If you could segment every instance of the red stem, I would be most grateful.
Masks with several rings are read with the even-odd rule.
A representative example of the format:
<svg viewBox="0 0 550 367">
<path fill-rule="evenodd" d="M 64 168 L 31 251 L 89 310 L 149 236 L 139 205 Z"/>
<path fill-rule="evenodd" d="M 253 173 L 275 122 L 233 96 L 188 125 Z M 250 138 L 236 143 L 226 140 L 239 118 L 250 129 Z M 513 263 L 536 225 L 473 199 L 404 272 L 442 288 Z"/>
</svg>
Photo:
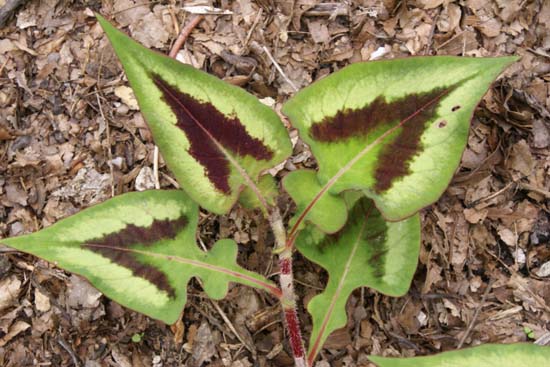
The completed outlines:
<svg viewBox="0 0 550 367">
<path fill-rule="evenodd" d="M 271 226 L 274 234 L 276 247 L 275 251 L 279 253 L 279 261 L 280 273 L 279 278 L 280 288 L 282 292 L 281 302 L 285 319 L 285 326 L 288 334 L 288 338 L 292 351 L 296 367 L 308 367 L 305 355 L 305 350 L 302 339 L 300 328 L 300 324 L 296 309 L 295 294 L 293 283 L 292 254 L 292 249 L 286 246 L 286 232 L 278 208 L 274 207 L 272 211 L 269 220 Z"/>
<path fill-rule="evenodd" d="M 200 22 L 204 17 L 201 15 L 197 15 L 182 29 L 171 50 L 168 57 L 175 58 L 191 32 Z"/>
</svg>

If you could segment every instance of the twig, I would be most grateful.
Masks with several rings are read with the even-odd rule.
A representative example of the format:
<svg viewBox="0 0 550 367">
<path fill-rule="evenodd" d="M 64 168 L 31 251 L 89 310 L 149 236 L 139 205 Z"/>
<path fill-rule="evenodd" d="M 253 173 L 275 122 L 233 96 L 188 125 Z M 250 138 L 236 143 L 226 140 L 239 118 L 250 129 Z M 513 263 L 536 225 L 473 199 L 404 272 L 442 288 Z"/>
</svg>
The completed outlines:
<svg viewBox="0 0 550 367">
<path fill-rule="evenodd" d="M 158 171 L 159 153 L 159 149 L 157 145 L 154 146 L 153 159 L 153 173 L 155 189 L 160 189 L 159 175 Z"/>
<path fill-rule="evenodd" d="M 248 350 L 254 355 L 252 356 L 256 356 L 257 353 L 253 345 L 248 345 L 251 343 L 246 342 L 242 336 L 238 333 L 234 326 L 225 313 L 221 308 L 217 302 L 211 299 L 211 302 L 226 324 L 231 331 L 237 338 L 245 347 Z"/>
<path fill-rule="evenodd" d="M 15 249 L 10 248 L 4 245 L 0 244 L 0 254 L 5 253 L 20 253 L 20 251 Z"/>
<path fill-rule="evenodd" d="M 485 197 L 476 200 L 471 203 L 466 205 L 467 208 L 471 208 L 476 206 L 477 205 L 482 202 L 485 202 L 494 198 L 498 196 L 508 190 L 512 185 L 516 183 L 516 181 L 511 181 L 501 189 Z"/>
<path fill-rule="evenodd" d="M 202 20 L 205 17 L 202 15 L 195 15 L 188 24 L 183 27 L 170 52 L 169 55 L 171 58 L 175 58 L 191 32 Z"/>
<path fill-rule="evenodd" d="M 114 179 L 113 160 L 111 148 L 111 141 L 109 121 L 105 117 L 99 95 L 99 91 L 100 90 L 96 89 L 96 96 L 99 109 L 101 117 L 105 124 L 105 129 L 107 137 L 108 146 L 107 151 L 109 161 L 108 164 L 110 172 L 111 184 L 111 196 L 113 197 L 115 196 Z"/>
<path fill-rule="evenodd" d="M 481 310 L 492 288 L 495 279 L 491 279 L 488 284 L 486 289 L 485 290 L 481 300 L 476 309 L 474 313 L 473 317 L 468 326 L 465 332 L 461 338 L 458 345 L 457 344 L 457 349 L 461 349 L 466 339 L 470 333 L 473 328 Z"/>
<path fill-rule="evenodd" d="M 0 28 L 4 27 L 7 21 L 11 16 L 17 9 L 19 7 L 28 1 L 26 0 L 7 0 L 5 4 L 0 8 Z"/>
<path fill-rule="evenodd" d="M 268 50 L 266 46 L 262 46 L 263 51 L 264 51 L 277 70 L 285 80 L 294 90 L 296 92 L 299 90 L 295 84 L 289 79 L 280 66 L 277 62 L 273 57 L 269 50 Z"/>
<path fill-rule="evenodd" d="M 439 11 L 434 18 L 433 21 L 428 37 L 423 55 L 428 55 L 430 51 L 433 42 L 433 38 L 438 20 L 440 15 L 441 10 L 439 10 Z"/>
<path fill-rule="evenodd" d="M 103 51 L 100 55 L 100 60 L 96 78 L 97 82 L 95 90 L 95 93 L 97 101 L 100 114 L 102 119 L 105 124 L 107 139 L 108 142 L 107 153 L 109 161 L 108 164 L 110 172 L 111 186 L 111 196 L 115 197 L 114 179 L 113 160 L 111 148 L 111 144 L 110 127 L 109 122 L 106 118 L 103 110 L 99 94 L 100 94 L 100 86 L 101 75 L 103 64 L 103 58 L 104 54 Z"/>
<path fill-rule="evenodd" d="M 181 188 L 180 187 L 179 183 L 173 178 L 165 173 L 163 172 L 161 172 L 161 174 L 165 180 L 166 179 L 172 185 L 177 189 Z"/>
<path fill-rule="evenodd" d="M 70 355 L 72 359 L 74 364 L 76 367 L 80 367 L 81 365 L 80 361 L 76 355 L 75 354 L 70 345 L 60 336 L 57 339 L 57 343 Z"/>
<path fill-rule="evenodd" d="M 245 347 L 248 351 L 249 350 L 255 357 L 257 353 L 253 345 L 249 345 L 244 339 L 237 331 L 232 323 L 216 301 L 210 299 L 212 304 L 224 321 L 229 329 L 234 335 Z M 200 238 L 199 237 L 199 242 L 204 251 L 208 251 Z M 203 282 L 199 279 L 197 279 L 198 282 L 204 290 Z"/>
<path fill-rule="evenodd" d="M 527 52 L 528 51 L 536 55 L 548 58 L 550 58 L 550 55 L 547 53 L 543 51 L 537 49 L 527 48 Z"/>
<path fill-rule="evenodd" d="M 260 7 L 253 23 L 248 33 L 244 43 L 244 47 L 247 47 L 253 32 L 257 25 L 261 17 L 263 10 L 264 9 Z"/>
</svg>

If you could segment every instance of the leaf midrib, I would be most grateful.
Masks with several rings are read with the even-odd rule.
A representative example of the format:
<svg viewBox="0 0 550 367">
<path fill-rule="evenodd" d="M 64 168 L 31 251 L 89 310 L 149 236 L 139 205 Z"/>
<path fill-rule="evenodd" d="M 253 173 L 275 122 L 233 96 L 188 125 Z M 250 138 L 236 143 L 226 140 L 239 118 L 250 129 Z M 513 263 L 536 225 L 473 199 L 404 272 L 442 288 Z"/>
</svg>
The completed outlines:
<svg viewBox="0 0 550 367">
<path fill-rule="evenodd" d="M 217 272 L 231 276 L 236 278 L 245 280 L 256 285 L 260 288 L 264 289 L 278 298 L 281 292 L 279 288 L 275 286 L 275 284 L 267 280 L 261 280 L 246 274 L 220 266 L 193 259 L 188 259 L 175 255 L 170 255 L 135 249 L 126 248 L 122 248 L 114 246 L 102 245 L 91 243 L 86 243 L 86 247 L 100 248 L 137 254 L 173 261 L 183 264 L 192 266 L 214 272 Z M 205 251 L 205 255 L 209 256 L 209 253 Z"/>
<path fill-rule="evenodd" d="M 243 167 L 239 163 L 208 130 L 204 127 L 185 105 L 173 94 L 165 88 L 156 86 L 164 91 L 163 92 L 170 95 L 176 102 L 191 118 L 195 123 L 208 137 L 235 168 L 242 177 L 248 186 L 251 188 L 258 198 L 263 207 L 266 212 L 268 211 L 268 205 L 266 200 L 260 193 L 259 189 Z"/>
<path fill-rule="evenodd" d="M 311 366 L 317 355 L 317 352 L 321 346 L 320 344 L 328 324 L 331 319 L 334 308 L 340 297 L 340 295 L 344 287 L 349 272 L 351 268 L 353 259 L 357 250 L 364 231 L 365 230 L 372 206 L 371 206 L 366 214 L 356 239 L 353 245 L 352 250 L 347 258 L 345 266 L 329 306 L 321 324 L 319 332 L 308 354 L 308 361 Z M 334 276 L 334 275 L 329 272 L 329 276 Z"/>
<path fill-rule="evenodd" d="M 398 123 L 398 124 L 386 131 L 369 144 L 354 157 L 345 165 L 332 177 L 327 182 L 301 213 L 296 222 L 288 234 L 289 242 L 288 246 L 293 246 L 290 242 L 295 240 L 296 236 L 295 235 L 301 223 L 305 218 L 306 216 L 325 193 L 346 173 L 361 159 L 371 150 L 382 142 L 386 138 L 401 127 L 408 121 L 412 119 L 433 104 L 439 101 L 448 91 L 446 90 L 432 100 L 427 103 L 412 114 Z"/>
</svg>

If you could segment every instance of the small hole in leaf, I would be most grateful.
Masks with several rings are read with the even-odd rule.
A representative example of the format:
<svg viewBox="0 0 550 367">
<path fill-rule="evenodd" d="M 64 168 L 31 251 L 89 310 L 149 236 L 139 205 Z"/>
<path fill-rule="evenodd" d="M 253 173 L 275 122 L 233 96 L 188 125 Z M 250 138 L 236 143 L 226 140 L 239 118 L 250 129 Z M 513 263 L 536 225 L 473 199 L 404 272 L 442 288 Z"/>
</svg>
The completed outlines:
<svg viewBox="0 0 550 367">
<path fill-rule="evenodd" d="M 457 106 L 452 107 L 452 112 L 455 112 L 461 108 L 461 106 L 459 105 L 455 105 Z"/>
<path fill-rule="evenodd" d="M 443 120 L 438 123 L 438 127 L 441 128 L 445 127 L 447 125 L 447 121 Z"/>
</svg>

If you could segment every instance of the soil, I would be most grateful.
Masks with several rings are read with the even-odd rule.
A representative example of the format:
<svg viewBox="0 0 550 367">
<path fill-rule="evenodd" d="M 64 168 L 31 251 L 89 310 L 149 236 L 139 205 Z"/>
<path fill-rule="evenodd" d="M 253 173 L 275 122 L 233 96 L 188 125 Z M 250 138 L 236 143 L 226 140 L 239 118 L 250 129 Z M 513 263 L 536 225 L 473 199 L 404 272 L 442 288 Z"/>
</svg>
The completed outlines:
<svg viewBox="0 0 550 367">
<path fill-rule="evenodd" d="M 92 12 L 99 12 L 144 45 L 168 54 L 181 29 L 197 13 L 206 13 L 179 51 L 178 59 L 245 88 L 278 109 L 290 94 L 353 62 L 419 55 L 495 56 L 516 54 L 522 58 L 503 74 L 484 97 L 475 114 L 467 148 L 451 185 L 439 202 L 422 211 L 423 242 L 419 264 L 410 292 L 402 298 L 387 297 L 367 289 L 356 290 L 348 302 L 349 324 L 330 337 L 315 366 L 371 366 L 365 357 L 370 354 L 393 356 L 423 355 L 484 343 L 533 342 L 550 345 L 550 157 L 550 2 L 541 0 L 370 0 L 341 2 L 250 0 L 227 1 L 62 0 L 0 1 L 0 20 L 7 16 L 0 33 L 0 239 L 36 231 L 93 204 L 124 192 L 155 188 L 154 165 L 158 162 L 161 188 L 174 188 L 175 182 L 154 145 L 123 72 Z M 223 301 L 210 301 L 196 282 L 189 285 L 189 300 L 179 323 L 169 326 L 128 310 L 101 295 L 79 277 L 67 273 L 42 260 L 2 247 L 0 251 L 0 366 L 292 366 L 279 311 L 272 298 L 249 288 L 234 286 Z M 273 240 L 259 214 L 236 207 L 229 215 L 222 217 L 202 213 L 200 238 L 207 246 L 219 238 L 232 237 L 240 244 L 240 264 L 273 277 L 278 272 L 270 251 Z M 323 287 L 327 274 L 296 254 L 296 273 L 300 313 L 306 338 L 312 327 L 304 304 Z M 291 129 L 296 151 L 277 174 L 277 179 L 298 168 L 316 166 L 311 154 Z M 287 196 L 278 201 L 288 218 L 296 208 Z"/>
</svg>

